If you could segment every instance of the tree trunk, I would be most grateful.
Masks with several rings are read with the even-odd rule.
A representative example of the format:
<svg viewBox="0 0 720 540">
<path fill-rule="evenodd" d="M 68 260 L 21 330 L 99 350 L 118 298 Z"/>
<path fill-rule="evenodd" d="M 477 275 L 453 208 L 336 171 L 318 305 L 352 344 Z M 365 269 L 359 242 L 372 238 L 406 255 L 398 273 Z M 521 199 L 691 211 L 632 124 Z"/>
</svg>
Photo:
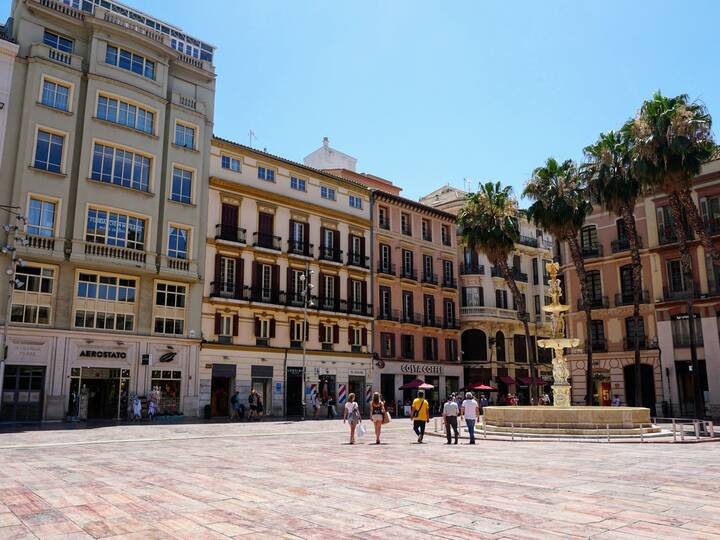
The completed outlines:
<svg viewBox="0 0 720 540">
<path fill-rule="evenodd" d="M 673 193 L 670 198 L 671 203 L 670 207 L 678 238 L 679 248 L 681 255 L 681 264 L 686 282 L 690 283 L 690 289 L 687 299 L 687 304 L 689 331 L 691 359 L 691 364 L 693 372 L 693 382 L 694 406 L 695 416 L 698 420 L 704 418 L 704 399 L 697 355 L 693 305 L 694 295 L 696 291 L 693 279 L 691 259 L 690 254 L 688 250 L 686 234 L 682 221 L 682 210 L 683 206 L 680 197 L 677 193 Z"/>
<path fill-rule="evenodd" d="M 587 275 L 584 264 L 584 260 L 580 246 L 575 235 L 568 235 L 564 238 L 568 243 L 573 261 L 578 277 L 581 289 L 582 303 L 586 317 L 586 344 L 585 346 L 587 359 L 586 372 L 586 394 L 585 399 L 586 405 L 593 406 L 593 378 L 591 330 L 592 326 L 591 301 L 589 291 L 587 284 Z"/>
<path fill-rule="evenodd" d="M 689 189 L 685 188 L 677 192 L 680 203 L 685 212 L 689 223 L 693 230 L 701 241 L 706 253 L 711 256 L 713 262 L 716 266 L 720 265 L 720 252 L 715 245 L 699 212 L 693 200 Z M 677 228 L 682 225 L 676 225 Z"/>
<path fill-rule="evenodd" d="M 633 303 L 634 347 L 634 363 L 635 379 L 638 383 L 641 378 L 641 361 L 639 335 L 640 323 L 640 304 L 642 292 L 642 267 L 639 249 L 639 240 L 633 211 L 635 206 L 626 205 L 623 209 L 623 221 L 630 248 L 632 263 Z M 636 383 L 634 395 L 635 397 L 635 406 L 642 406 L 642 385 Z"/>
<path fill-rule="evenodd" d="M 529 315 L 526 308 L 525 296 L 521 294 L 513 276 L 511 273 L 506 259 L 495 261 L 504 279 L 508 285 L 510 289 L 518 309 L 518 319 L 522 322 L 526 340 L 526 346 L 528 351 L 529 367 L 531 383 L 529 386 L 529 395 L 532 404 L 537 404 L 537 395 L 535 381 L 536 377 L 535 360 L 535 351 L 531 341 L 529 327 Z"/>
</svg>

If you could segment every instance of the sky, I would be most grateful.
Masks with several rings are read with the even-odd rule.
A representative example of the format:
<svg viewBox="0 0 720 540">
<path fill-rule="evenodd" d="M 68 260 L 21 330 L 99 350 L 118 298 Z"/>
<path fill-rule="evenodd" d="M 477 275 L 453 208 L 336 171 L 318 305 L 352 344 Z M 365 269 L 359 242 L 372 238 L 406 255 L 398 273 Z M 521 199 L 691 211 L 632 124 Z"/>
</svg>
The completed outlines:
<svg viewBox="0 0 720 540">
<path fill-rule="evenodd" d="M 403 196 L 415 199 L 446 184 L 476 188 L 478 181 L 498 180 L 520 192 L 532 171 L 548 157 L 582 159 L 582 148 L 595 141 L 600 132 L 620 127 L 656 89 L 673 96 L 681 92 L 701 101 L 720 118 L 720 42 L 717 37 L 720 1 L 581 0 L 432 2 L 423 0 L 285 0 L 124 0 L 129 4 L 216 46 L 217 87 L 214 132 L 219 136 L 248 144 L 250 129 L 257 135 L 253 146 L 299 162 L 328 136 L 332 147 L 358 158 L 358 171 L 383 176 L 403 188 Z M 2 19 L 9 13 L 10 0 L 0 0 Z"/>
</svg>

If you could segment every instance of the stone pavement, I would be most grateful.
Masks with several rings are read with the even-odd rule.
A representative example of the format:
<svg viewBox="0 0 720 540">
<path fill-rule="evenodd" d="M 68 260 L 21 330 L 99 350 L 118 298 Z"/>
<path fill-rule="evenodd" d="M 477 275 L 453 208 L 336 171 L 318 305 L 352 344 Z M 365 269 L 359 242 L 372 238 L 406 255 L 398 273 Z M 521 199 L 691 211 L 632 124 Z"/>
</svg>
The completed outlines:
<svg viewBox="0 0 720 540">
<path fill-rule="evenodd" d="M 444 446 L 444 439 L 427 437 L 424 445 L 416 444 L 408 421 L 394 420 L 387 428 L 384 445 L 374 446 L 371 435 L 350 447 L 342 421 L 296 423 L 140 425 L 34 431 L 0 434 L 0 539 L 19 538 L 251 538 L 358 539 L 477 538 L 720 539 L 720 444 L 627 444 L 521 441 L 478 441 L 477 445 Z"/>
</svg>

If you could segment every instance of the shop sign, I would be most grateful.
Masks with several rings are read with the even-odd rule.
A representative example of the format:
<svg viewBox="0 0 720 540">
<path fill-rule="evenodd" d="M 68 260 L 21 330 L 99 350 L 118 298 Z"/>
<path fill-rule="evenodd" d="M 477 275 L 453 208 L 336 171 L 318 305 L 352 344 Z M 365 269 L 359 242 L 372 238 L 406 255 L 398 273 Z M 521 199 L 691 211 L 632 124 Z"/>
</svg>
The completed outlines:
<svg viewBox="0 0 720 540">
<path fill-rule="evenodd" d="M 81 350 L 79 356 L 81 358 L 110 358 L 127 359 L 127 353 L 120 351 L 105 351 L 85 350 Z"/>
<path fill-rule="evenodd" d="M 349 375 L 352 376 L 365 376 L 366 374 L 365 370 L 350 369 L 349 371 Z"/>
<path fill-rule="evenodd" d="M 442 366 L 438 365 L 409 364 L 402 364 L 400 370 L 402 373 L 413 374 L 442 374 Z"/>
</svg>

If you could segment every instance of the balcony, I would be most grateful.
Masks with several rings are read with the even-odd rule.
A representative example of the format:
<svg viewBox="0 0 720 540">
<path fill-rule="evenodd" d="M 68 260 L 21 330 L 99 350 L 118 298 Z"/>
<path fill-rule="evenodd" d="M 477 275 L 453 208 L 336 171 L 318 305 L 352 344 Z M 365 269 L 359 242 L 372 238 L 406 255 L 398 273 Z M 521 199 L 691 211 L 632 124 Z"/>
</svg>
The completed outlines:
<svg viewBox="0 0 720 540">
<path fill-rule="evenodd" d="M 389 321 L 400 322 L 402 317 L 399 310 L 384 310 L 380 309 L 377 315 L 377 320 Z"/>
<path fill-rule="evenodd" d="M 123 247 L 92 243 L 89 242 L 84 244 L 84 253 L 87 255 L 101 257 L 105 259 L 113 259 L 136 263 L 145 264 L 147 259 L 147 252 Z"/>
<path fill-rule="evenodd" d="M 210 298 L 220 298 L 249 301 L 250 297 L 250 288 L 239 286 L 233 282 L 223 282 L 221 281 L 217 282 L 213 281 L 210 285 L 211 287 Z"/>
<path fill-rule="evenodd" d="M 442 287 L 447 288 L 457 289 L 457 280 L 456 280 L 455 280 L 452 276 L 444 277 L 444 278 L 442 282 Z"/>
<path fill-rule="evenodd" d="M 379 262 L 377 266 L 377 272 L 383 274 L 394 276 L 396 275 L 395 264 Z"/>
<path fill-rule="evenodd" d="M 677 348 L 690 348 L 690 338 L 688 333 L 684 332 L 682 333 L 672 333 L 673 346 Z M 704 341 L 702 333 L 699 327 L 695 334 L 695 347 L 704 347 Z"/>
<path fill-rule="evenodd" d="M 630 244 L 627 238 L 618 239 L 611 241 L 611 247 L 612 253 L 619 253 L 630 249 Z M 642 249 L 642 240 L 639 236 L 638 241 L 638 249 Z"/>
<path fill-rule="evenodd" d="M 26 247 L 39 251 L 45 251 L 50 252 L 54 251 L 56 238 L 50 236 L 38 235 L 26 233 L 25 236 L 27 243 Z"/>
<path fill-rule="evenodd" d="M 429 316 L 425 315 L 423 318 L 423 326 L 428 327 L 442 328 L 442 320 L 434 315 Z"/>
<path fill-rule="evenodd" d="M 403 313 L 401 317 L 401 323 L 420 325 L 422 324 L 422 318 L 421 314 L 417 313 Z"/>
<path fill-rule="evenodd" d="M 356 252 L 349 252 L 347 255 L 347 265 L 354 266 L 362 268 L 369 268 L 369 256 L 364 256 L 360 253 Z"/>
<path fill-rule="evenodd" d="M 682 289 L 674 289 L 671 287 L 663 287 L 663 297 L 664 301 L 671 301 L 686 300 L 692 297 L 692 298 L 696 299 L 700 297 L 700 288 L 697 283 L 693 283 L 692 287 L 690 286 L 686 286 Z"/>
<path fill-rule="evenodd" d="M 216 224 L 216 231 L 215 240 L 220 240 L 242 244 L 246 244 L 246 229 L 222 224 Z"/>
<path fill-rule="evenodd" d="M 390 224 L 388 219 L 386 218 L 384 219 L 379 219 L 378 225 L 379 223 L 379 228 L 386 230 L 390 230 Z"/>
<path fill-rule="evenodd" d="M 603 338 L 599 338 L 591 340 L 592 352 L 607 352 L 607 340 Z"/>
<path fill-rule="evenodd" d="M 442 328 L 447 329 L 460 329 L 460 324 L 458 320 L 456 318 L 450 319 L 445 318 L 443 321 Z"/>
<path fill-rule="evenodd" d="M 623 341 L 623 347 L 625 351 L 629 351 L 634 350 L 636 341 L 634 338 L 630 337 L 630 338 L 626 337 Z M 639 348 L 642 350 L 647 350 L 648 346 L 645 336 L 640 336 L 638 340 L 639 344 Z"/>
<path fill-rule="evenodd" d="M 581 246 L 581 250 L 582 256 L 586 259 L 601 257 L 603 256 L 603 246 L 598 243 L 594 243 L 590 244 Z"/>
<path fill-rule="evenodd" d="M 405 268 L 401 268 L 400 274 L 400 278 L 405 279 L 414 280 L 412 281 L 417 281 L 417 272 L 414 270 Z"/>
<path fill-rule="evenodd" d="M 424 272 L 422 276 L 421 282 L 433 285 L 438 285 L 438 278 L 437 274 L 431 273 L 426 273 Z"/>
<path fill-rule="evenodd" d="M 342 250 L 336 249 L 332 247 L 320 246 L 319 251 L 319 260 L 334 262 L 338 263 L 342 263 Z"/>
<path fill-rule="evenodd" d="M 432 242 L 432 235 L 427 233 L 423 233 L 422 236 L 422 240 L 430 242 Z"/>
<path fill-rule="evenodd" d="M 166 256 L 162 256 L 161 260 L 164 268 L 174 271 L 179 272 L 195 272 L 197 266 L 196 261 L 188 259 Z"/>
<path fill-rule="evenodd" d="M 450 237 L 446 236 L 445 235 L 442 239 L 442 244 L 445 246 L 451 247 L 452 245 L 452 243 Z"/>
<path fill-rule="evenodd" d="M 590 299 L 589 304 L 590 309 L 606 309 L 609 307 L 608 296 L 597 296 Z M 582 312 L 585 308 L 585 304 L 582 298 L 577 301 L 577 309 Z"/>
<path fill-rule="evenodd" d="M 286 305 L 286 293 L 271 288 L 251 287 L 249 295 L 250 300 L 254 302 L 259 302 L 278 305 Z"/>
<path fill-rule="evenodd" d="M 253 235 L 253 242 L 252 246 L 262 248 L 278 251 L 282 250 L 281 249 L 281 237 L 270 234 L 255 232 Z"/>
<path fill-rule="evenodd" d="M 537 238 L 530 237 L 521 235 L 519 239 L 519 244 L 527 246 L 537 248 L 539 245 Z"/>
<path fill-rule="evenodd" d="M 507 319 L 517 319 L 517 311 L 503 308 L 484 306 L 463 306 L 461 309 L 461 317 L 481 317 Z"/>
<path fill-rule="evenodd" d="M 473 263 L 469 264 L 463 263 L 460 266 L 460 275 L 484 275 L 485 271 L 484 265 Z"/>
<path fill-rule="evenodd" d="M 528 277 L 527 273 L 522 273 L 519 269 L 515 268 L 510 268 L 510 274 L 516 282 L 517 281 L 527 283 L 528 281 Z M 491 277 L 496 277 L 505 279 L 501 272 L 499 267 L 493 266 L 491 269 Z"/>
<path fill-rule="evenodd" d="M 403 225 L 402 227 L 401 225 L 401 230 L 402 234 L 408 236 L 412 236 L 412 231 L 410 226 L 408 225 Z"/>
<path fill-rule="evenodd" d="M 348 301 L 347 304 L 347 314 L 366 316 L 373 316 L 373 308 L 372 304 L 367 304 L 362 302 Z"/>
<path fill-rule="evenodd" d="M 304 307 L 305 298 L 303 294 L 292 291 L 286 292 L 286 305 L 294 307 Z M 312 307 L 309 305 L 308 303 L 308 307 Z"/>
<path fill-rule="evenodd" d="M 309 257 L 313 257 L 313 244 L 304 242 L 305 241 L 288 240 L 288 254 Z"/>
<path fill-rule="evenodd" d="M 615 306 L 618 307 L 630 305 L 634 304 L 633 292 L 623 292 L 615 295 Z M 643 289 L 640 296 L 640 303 L 645 304 L 650 303 L 649 291 Z"/>
</svg>

